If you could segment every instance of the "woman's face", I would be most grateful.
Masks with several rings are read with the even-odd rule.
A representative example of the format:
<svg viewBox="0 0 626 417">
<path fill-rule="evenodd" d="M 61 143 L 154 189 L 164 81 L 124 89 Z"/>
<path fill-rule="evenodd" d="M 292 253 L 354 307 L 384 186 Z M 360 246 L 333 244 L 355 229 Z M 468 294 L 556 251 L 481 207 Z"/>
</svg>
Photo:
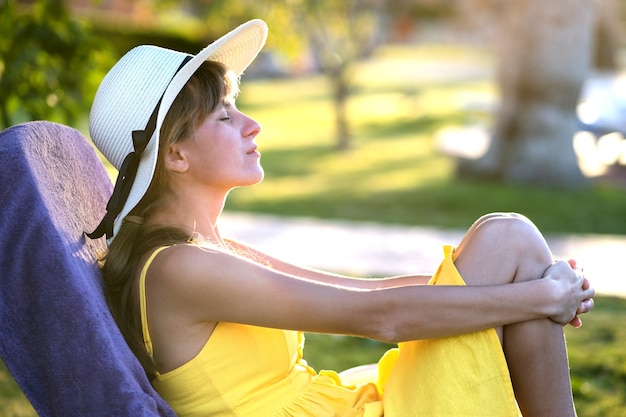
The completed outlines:
<svg viewBox="0 0 626 417">
<path fill-rule="evenodd" d="M 264 174 L 260 162 L 260 154 L 257 150 L 257 145 L 254 140 L 261 130 L 261 126 L 255 121 L 238 110 L 234 103 L 224 102 L 208 115 L 196 130 L 195 135 L 179 144 L 185 149 L 189 164 L 187 173 L 196 181 L 222 192 L 228 192 L 231 188 L 256 184 L 262 180 Z"/>
</svg>

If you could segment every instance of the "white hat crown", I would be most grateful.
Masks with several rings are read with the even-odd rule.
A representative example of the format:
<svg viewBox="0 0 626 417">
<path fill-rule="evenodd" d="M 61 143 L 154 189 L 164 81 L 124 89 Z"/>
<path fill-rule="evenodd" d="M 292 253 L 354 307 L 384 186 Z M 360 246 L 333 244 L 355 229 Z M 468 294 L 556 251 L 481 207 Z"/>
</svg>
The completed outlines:
<svg viewBox="0 0 626 417">
<path fill-rule="evenodd" d="M 90 119 L 90 133 L 94 143 L 112 165 L 119 170 L 123 160 L 133 149 L 131 131 L 143 129 L 158 102 L 165 91 L 186 54 L 150 45 L 143 45 L 135 48 L 122 57 L 101 82 L 93 103 Z"/>
</svg>

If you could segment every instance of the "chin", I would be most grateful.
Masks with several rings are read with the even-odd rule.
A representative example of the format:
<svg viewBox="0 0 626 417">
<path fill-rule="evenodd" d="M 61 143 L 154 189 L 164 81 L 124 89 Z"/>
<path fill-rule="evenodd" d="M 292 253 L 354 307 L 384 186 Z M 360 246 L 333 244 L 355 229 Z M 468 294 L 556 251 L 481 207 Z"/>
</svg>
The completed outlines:
<svg viewBox="0 0 626 417">
<path fill-rule="evenodd" d="M 260 170 L 253 175 L 250 176 L 240 185 L 245 186 L 249 186 L 257 184 L 261 182 L 264 178 L 264 173 L 263 169 L 258 169 Z"/>
<path fill-rule="evenodd" d="M 254 184 L 256 184 L 262 182 L 264 178 L 264 171 L 262 167 L 260 166 L 259 165 L 258 170 L 257 178 Z"/>
</svg>

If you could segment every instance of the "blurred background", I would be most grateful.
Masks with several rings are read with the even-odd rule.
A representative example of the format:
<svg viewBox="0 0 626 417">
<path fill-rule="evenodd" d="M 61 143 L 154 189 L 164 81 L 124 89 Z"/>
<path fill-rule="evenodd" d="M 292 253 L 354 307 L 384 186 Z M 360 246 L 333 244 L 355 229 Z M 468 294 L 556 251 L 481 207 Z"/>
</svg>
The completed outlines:
<svg viewBox="0 0 626 417">
<path fill-rule="evenodd" d="M 625 0 L 507 0 L 136 0 L 0 0 L 0 129 L 31 120 L 44 119 L 73 126 L 88 136 L 88 112 L 100 79 L 123 54 L 138 44 L 152 44 L 195 53 L 224 33 L 251 18 L 263 18 L 271 28 L 266 48 L 243 76 L 238 106 L 261 123 L 264 129 L 258 139 L 267 178 L 258 187 L 232 191 L 226 211 L 436 227 L 453 230 L 464 229 L 480 215 L 494 211 L 518 211 L 532 218 L 545 233 L 626 237 L 626 77 Z M 580 416 L 626 416 L 625 300 L 604 297 L 582 331 L 568 333 L 574 390 Z M 383 345 L 358 340 L 326 338 L 310 334 L 309 359 L 316 367 L 343 368 L 375 359 Z M 34 415 L 5 370 L 0 373 L 0 416 Z M 625 280 L 626 276 L 615 258 L 615 279 Z M 116 171 L 103 160 L 114 180 Z"/>
<path fill-rule="evenodd" d="M 481 0 L 285 0 L 261 2 L 253 0 L 220 1 L 122 0 L 1 0 L 0 9 L 0 127 L 42 118 L 74 126 L 88 135 L 87 117 L 99 81 L 121 55 L 138 44 L 154 44 L 194 53 L 231 28 L 251 18 L 260 17 L 269 22 L 270 34 L 266 49 L 244 76 L 239 106 L 262 123 L 265 131 L 260 138 L 267 178 L 261 186 L 231 195 L 229 210 L 465 228 L 482 213 L 499 210 L 524 212 L 547 232 L 626 234 L 626 166 L 626 80 L 624 70 L 624 0 L 606 0 L 553 2 Z"/>
</svg>

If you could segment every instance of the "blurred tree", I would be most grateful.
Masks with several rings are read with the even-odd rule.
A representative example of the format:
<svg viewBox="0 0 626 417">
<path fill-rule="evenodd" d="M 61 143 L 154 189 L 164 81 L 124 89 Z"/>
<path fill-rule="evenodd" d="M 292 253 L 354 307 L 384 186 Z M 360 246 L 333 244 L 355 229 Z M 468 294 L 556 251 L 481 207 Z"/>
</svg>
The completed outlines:
<svg viewBox="0 0 626 417">
<path fill-rule="evenodd" d="M 104 46 L 102 42 L 97 43 L 83 25 L 70 17 L 64 3 L 58 0 L 39 0 L 32 2 L 20 2 L 16 0 L 2 0 L 0 4 L 0 94 L 0 127 L 7 127 L 18 121 L 38 119 L 47 119 L 73 125 L 88 109 L 96 86 L 102 75 L 100 62 L 107 60 Z"/>
<path fill-rule="evenodd" d="M 593 2 L 576 0 L 563 0 L 556 2 L 547 2 L 543 0 L 512 0 L 505 3 L 500 41 L 498 82 L 501 102 L 488 151 L 482 158 L 472 161 L 460 161 L 458 174 L 491 178 L 505 181 L 565 187 L 583 186 L 586 181 L 579 168 L 576 155 L 573 149 L 573 138 L 577 125 L 575 110 L 582 84 L 588 74 L 592 60 L 593 33 L 595 10 Z"/>
<path fill-rule="evenodd" d="M 370 56 L 383 40 L 386 14 L 385 2 L 380 0 L 328 0 L 324 1 L 310 0 L 287 0 L 286 4 L 294 15 L 294 23 L 306 38 L 311 52 L 320 71 L 329 77 L 332 86 L 338 150 L 346 150 L 352 146 L 347 106 L 350 93 L 353 67 L 356 62 Z"/>
<path fill-rule="evenodd" d="M 333 97 L 336 131 L 336 144 L 338 149 L 345 150 L 353 146 L 347 106 L 352 87 L 351 83 L 354 64 L 358 61 L 371 55 L 384 38 L 387 18 L 386 0 L 284 0 L 269 2 L 257 2 L 251 0 L 259 16 L 267 16 L 267 20 L 271 22 L 273 33 L 280 33 L 280 47 L 293 51 L 297 51 L 301 56 L 308 51 L 314 60 L 317 70 L 329 77 Z"/>
<path fill-rule="evenodd" d="M 347 104 L 351 89 L 351 72 L 355 62 L 369 56 L 381 42 L 385 33 L 387 12 L 385 0 L 278 0 L 270 2 L 260 2 L 256 0 L 241 0 L 235 3 L 223 0 L 178 1 L 168 0 L 158 0 L 162 7 L 184 7 L 192 14 L 208 22 L 212 32 L 217 28 L 221 32 L 248 19 L 260 16 L 272 26 L 269 42 L 289 55 L 297 53 L 301 56 L 308 50 L 315 61 L 318 70 L 329 77 L 333 94 L 337 137 L 336 142 L 339 149 L 348 149 L 351 145 L 351 136 L 347 108 Z M 280 34 L 279 41 L 271 39 L 274 34 Z"/>
</svg>

